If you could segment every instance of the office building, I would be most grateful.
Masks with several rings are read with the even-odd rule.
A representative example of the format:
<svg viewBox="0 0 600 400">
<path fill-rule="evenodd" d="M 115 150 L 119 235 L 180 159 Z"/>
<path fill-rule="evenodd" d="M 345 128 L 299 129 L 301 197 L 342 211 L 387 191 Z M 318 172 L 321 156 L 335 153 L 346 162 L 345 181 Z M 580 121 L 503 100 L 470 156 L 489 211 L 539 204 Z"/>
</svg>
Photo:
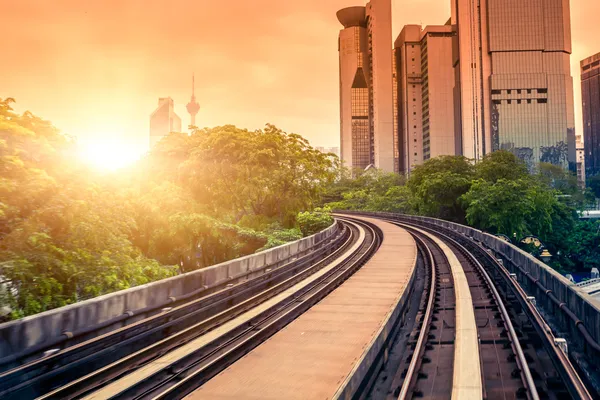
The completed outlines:
<svg viewBox="0 0 600 400">
<path fill-rule="evenodd" d="M 502 149 L 511 151 L 525 161 L 532 170 L 539 161 L 575 168 L 575 141 L 573 95 L 573 82 L 570 71 L 571 38 L 569 0 L 535 0 L 524 2 L 520 0 L 483 0 L 476 2 L 469 0 L 452 0 L 451 6 L 452 12 L 451 23 L 457 34 L 453 57 L 455 72 L 456 129 L 460 134 L 462 155 L 477 161 L 491 151 Z"/>
<path fill-rule="evenodd" d="M 330 147 L 316 146 L 315 148 L 316 150 L 326 154 L 333 154 L 339 157 L 340 153 L 339 155 L 340 150 L 339 147 Z"/>
<path fill-rule="evenodd" d="M 600 53 L 582 60 L 580 64 L 581 68 L 583 117 L 583 133 L 585 160 L 585 170 L 587 176 L 592 176 L 600 173 Z"/>
<path fill-rule="evenodd" d="M 397 80 L 396 90 L 397 94 L 399 171 L 407 175 L 416 166 L 422 164 L 425 160 L 442 155 L 451 155 L 460 154 L 455 136 L 454 121 L 454 111 L 452 53 L 452 38 L 454 34 L 450 25 L 436 26 L 427 26 L 424 30 L 418 25 L 406 25 L 395 42 L 394 54 Z"/>
<path fill-rule="evenodd" d="M 373 0 L 364 7 L 349 7 L 338 11 L 337 16 L 344 28 L 340 31 L 338 45 L 340 64 L 340 125 L 341 157 L 347 167 L 365 169 L 369 164 L 388 172 L 394 171 L 394 125 L 392 69 L 391 4 L 391 0 Z"/>
<path fill-rule="evenodd" d="M 165 98 L 159 98 L 157 109 L 150 115 L 150 147 L 151 149 L 165 136 L 172 132 L 181 132 L 181 119 L 174 113 L 174 101 L 169 97 Z"/>
</svg>

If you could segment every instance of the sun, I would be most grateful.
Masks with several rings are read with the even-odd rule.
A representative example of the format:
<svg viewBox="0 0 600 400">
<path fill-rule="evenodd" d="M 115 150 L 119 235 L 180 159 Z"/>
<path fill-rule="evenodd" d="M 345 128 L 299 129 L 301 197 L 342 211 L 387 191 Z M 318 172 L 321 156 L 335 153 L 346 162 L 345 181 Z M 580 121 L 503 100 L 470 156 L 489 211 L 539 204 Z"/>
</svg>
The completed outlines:
<svg viewBox="0 0 600 400">
<path fill-rule="evenodd" d="M 114 171 L 132 164 L 136 162 L 146 150 L 132 143 L 115 139 L 109 139 L 97 140 L 89 140 L 79 145 L 79 155 L 81 160 L 86 163 L 97 169 L 105 171 Z"/>
</svg>

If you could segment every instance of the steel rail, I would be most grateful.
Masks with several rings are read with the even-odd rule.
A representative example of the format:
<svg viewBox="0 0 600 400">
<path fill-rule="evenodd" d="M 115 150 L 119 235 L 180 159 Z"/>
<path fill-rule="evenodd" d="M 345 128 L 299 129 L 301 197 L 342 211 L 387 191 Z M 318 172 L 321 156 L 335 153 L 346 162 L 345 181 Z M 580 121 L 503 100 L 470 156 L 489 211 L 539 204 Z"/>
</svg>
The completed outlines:
<svg viewBox="0 0 600 400">
<path fill-rule="evenodd" d="M 198 295 L 203 294 L 210 295 L 227 284 L 223 283 L 211 288 L 202 288 L 177 296 L 170 296 L 166 301 L 153 305 L 134 310 L 129 310 L 122 314 L 100 323 L 74 331 L 66 331 L 55 337 L 14 354 L 0 358 L 0 373 L 4 371 L 11 371 L 5 367 L 16 362 L 30 357 L 45 350 L 59 346 L 96 331 L 98 331 L 118 323 L 122 323 L 134 317 L 153 312 L 169 307 L 180 305 Z M 303 259 L 316 256 L 309 253 L 316 249 L 323 253 L 326 253 L 331 238 L 325 238 L 316 243 L 311 247 L 296 254 L 291 255 L 286 259 L 264 266 L 265 270 L 271 269 L 278 264 L 290 260 L 295 261 L 299 256 Z M 253 272 L 249 272 L 234 278 L 237 280 L 242 279 Z M 336 235 L 338 240 L 342 235 Z M 151 319 L 152 315 L 146 317 Z"/>
<path fill-rule="evenodd" d="M 503 321 L 508 331 L 511 342 L 521 370 L 524 377 L 524 382 L 528 390 L 528 394 L 532 400 L 539 400 L 540 398 L 523 350 L 507 310 L 492 280 L 478 260 L 461 244 L 452 238 L 438 231 L 435 231 L 428 227 L 419 226 L 419 228 L 424 229 L 446 241 L 449 242 L 465 255 L 476 267 L 480 271 L 492 293 L 503 317 Z M 395 222 L 398 225 L 418 226 L 416 224 L 402 223 Z"/>
<path fill-rule="evenodd" d="M 534 327 L 539 335 L 545 338 L 544 345 L 547 351 L 553 355 L 551 358 L 552 362 L 559 372 L 570 394 L 576 399 L 591 400 L 593 397 L 588 390 L 568 357 L 555 343 L 555 337 L 543 318 L 535 306 L 531 302 L 527 300 L 528 296 L 522 287 L 512 278 L 509 270 L 495 258 L 480 244 L 446 228 L 426 224 L 430 230 L 435 229 L 441 229 L 474 247 L 492 264 L 492 267 L 499 271 L 502 277 L 532 321 Z M 411 220 L 413 224 L 420 226 Z"/>
<path fill-rule="evenodd" d="M 425 314 L 423 318 L 422 325 L 416 345 L 415 350 L 413 354 L 404 380 L 398 398 L 400 400 L 404 400 L 408 398 L 409 390 L 413 387 L 417 377 L 416 378 L 417 365 L 420 361 L 425 350 L 426 335 L 428 334 L 434 306 L 436 286 L 436 272 L 435 261 L 430 249 L 422 239 L 414 233 L 413 236 L 418 243 L 425 249 L 430 266 L 431 274 L 431 280 L 428 301 Z"/>
<path fill-rule="evenodd" d="M 286 307 L 267 317 L 260 323 L 254 324 L 243 333 L 213 350 L 208 356 L 215 356 L 211 358 L 203 357 L 192 362 L 187 361 L 185 365 L 174 365 L 166 366 L 163 370 L 172 369 L 178 371 L 163 381 L 153 382 L 152 376 L 145 380 L 151 384 L 149 388 L 140 390 L 133 386 L 113 398 L 118 399 L 140 399 L 144 398 L 163 399 L 179 399 L 195 390 L 205 382 L 278 331 L 321 300 L 339 286 L 364 264 L 379 246 L 381 233 L 366 223 L 360 223 L 371 232 L 372 240 L 364 247 L 359 249 L 327 275 L 322 277 L 316 284 L 304 293 L 299 295 L 295 295 L 293 300 L 287 303 Z M 347 220 L 348 224 L 355 222 Z"/>
<path fill-rule="evenodd" d="M 574 397 L 585 400 L 591 400 L 592 397 L 568 357 L 566 353 L 555 345 L 556 338 L 538 310 L 531 302 L 527 300 L 528 295 L 521 286 L 512 279 L 510 271 L 487 252 L 485 248 L 480 244 L 475 242 L 471 242 L 472 245 L 479 249 L 482 255 L 485 255 L 488 259 L 499 272 L 508 286 L 518 299 L 522 307 L 528 311 L 528 316 L 535 321 L 534 325 L 539 334 L 545 337 L 548 344 L 546 348 L 553 353 L 558 361 L 558 364 L 553 357 L 553 362 L 562 375 L 567 375 L 567 386 Z"/>
<path fill-rule="evenodd" d="M 315 264 L 305 267 L 306 263 L 315 259 L 312 254 L 294 262 L 282 265 L 275 270 L 234 287 L 210 295 L 206 298 L 198 299 L 183 305 L 165 314 L 158 315 L 75 346 L 69 348 L 63 353 L 59 353 L 70 362 L 55 368 L 46 367 L 52 360 L 35 360 L 32 365 L 27 365 L 0 375 L 0 382 L 5 390 L 0 391 L 0 397 L 9 396 L 19 398 L 19 393 L 30 393 L 38 385 L 37 395 L 53 390 L 59 385 L 68 386 L 68 382 L 95 371 L 104 371 L 102 365 L 111 365 L 123 357 L 115 353 L 116 349 L 124 349 L 139 356 L 138 361 L 140 363 L 152 358 L 152 354 L 140 355 L 140 350 L 147 349 L 148 345 L 135 352 L 142 343 L 141 338 L 147 337 L 149 343 L 164 342 L 170 348 L 178 347 L 183 342 L 201 334 L 230 318 L 253 307 L 245 301 L 233 304 L 237 309 L 226 314 L 218 313 L 223 319 L 216 320 L 211 317 L 210 309 L 229 304 L 233 298 L 241 298 L 246 294 L 261 289 L 260 296 L 253 301 L 262 301 L 269 298 L 319 269 L 350 245 L 354 239 L 347 231 L 339 238 L 345 242 L 331 253 Z M 135 328 L 150 321 L 157 321 L 157 326 L 136 334 Z M 80 345 L 85 348 L 92 345 L 99 350 L 77 356 Z M 27 368 L 32 368 L 41 363 L 40 373 L 32 377 L 27 376 Z M 196 332 L 185 327 L 186 321 L 195 322 Z M 95 360 L 113 353 L 113 357 L 99 364 Z M 132 336 L 117 337 L 122 332 L 133 332 Z M 174 327 L 182 327 L 175 335 L 170 334 Z M 106 337 L 116 339 L 103 346 Z M 276 282 L 288 278 L 273 287 L 270 282 Z M 200 322 L 194 321 L 195 316 L 201 316 Z M 199 309 L 191 310 L 196 304 L 201 305 Z M 10 386 L 11 379 L 19 381 L 15 384 Z M 162 341 L 157 338 L 168 337 Z M 151 341 L 154 335 L 159 335 Z M 83 368 L 87 364 L 90 368 Z M 129 351 L 131 345 L 133 350 Z"/>
</svg>

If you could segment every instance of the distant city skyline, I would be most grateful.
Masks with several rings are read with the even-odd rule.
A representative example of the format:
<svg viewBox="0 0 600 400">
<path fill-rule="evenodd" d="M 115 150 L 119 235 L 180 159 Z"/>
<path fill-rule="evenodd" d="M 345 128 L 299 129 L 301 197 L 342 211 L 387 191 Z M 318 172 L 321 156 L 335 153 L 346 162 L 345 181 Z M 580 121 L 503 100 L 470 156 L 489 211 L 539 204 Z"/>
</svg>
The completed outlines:
<svg viewBox="0 0 600 400">
<path fill-rule="evenodd" d="M 190 97 L 190 73 L 196 72 L 196 95 L 202 107 L 197 117 L 202 126 L 215 126 L 230 123 L 249 129 L 262 128 L 268 121 L 287 131 L 302 134 L 315 146 L 339 146 L 339 103 L 337 37 L 340 25 L 335 16 L 336 11 L 345 7 L 365 4 L 363 0 L 343 0 L 288 2 L 271 0 L 214 2 L 174 0 L 168 3 L 149 3 L 139 0 L 88 2 L 61 0 L 56 2 L 22 1 L 4 3 L 0 33 L 5 39 L 5 57 L 0 78 L 0 97 L 15 97 L 17 112 L 29 110 L 51 121 L 65 133 L 77 136 L 82 144 L 93 146 L 106 143 L 140 153 L 148 149 L 148 115 L 156 106 L 156 98 L 170 95 L 175 101 L 175 112 L 183 118 L 186 126 L 189 115 L 184 108 Z M 597 17 L 600 13 L 600 2 L 593 0 L 571 0 L 573 47 L 571 72 L 575 82 L 575 104 L 576 134 L 582 133 L 579 61 L 600 51 L 597 39 L 600 33 Z M 444 24 L 451 10 L 448 0 L 397 0 L 392 3 L 394 36 L 398 34 L 404 25 L 420 22 L 423 26 Z M 235 28 L 225 31 L 216 29 L 226 22 L 237 26 L 244 34 L 242 39 Z M 164 29 L 165 18 L 178 21 L 169 29 Z"/>
</svg>

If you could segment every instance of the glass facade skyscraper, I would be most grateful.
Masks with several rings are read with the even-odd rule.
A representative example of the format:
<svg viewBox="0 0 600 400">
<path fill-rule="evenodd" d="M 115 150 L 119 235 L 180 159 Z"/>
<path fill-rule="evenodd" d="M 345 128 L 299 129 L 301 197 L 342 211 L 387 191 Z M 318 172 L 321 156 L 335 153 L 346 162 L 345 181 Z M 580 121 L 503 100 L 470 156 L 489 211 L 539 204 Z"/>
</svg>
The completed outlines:
<svg viewBox="0 0 600 400">
<path fill-rule="evenodd" d="M 150 115 L 150 150 L 165 136 L 172 132 L 181 132 L 181 119 L 174 113 L 174 103 L 172 98 L 169 97 L 165 98 L 159 98 L 157 109 Z"/>
<path fill-rule="evenodd" d="M 350 7 L 338 11 L 337 16 L 344 27 L 340 32 L 338 45 L 340 61 L 340 121 L 341 157 L 347 167 L 363 169 L 371 165 L 389 172 L 394 171 L 394 127 L 391 43 L 391 0 L 373 0 L 364 7 Z"/>
<path fill-rule="evenodd" d="M 518 0 L 452 0 L 452 24 L 457 33 L 454 55 L 454 65 L 456 69 L 456 97 L 459 119 L 457 126 L 461 133 L 462 152 L 466 157 L 478 160 L 491 151 L 502 149 L 511 151 L 525 161 L 532 170 L 539 161 L 575 168 L 575 145 L 573 83 L 570 71 L 571 42 L 569 0 L 533 0 L 525 2 Z"/>
<path fill-rule="evenodd" d="M 583 116 L 583 140 L 585 172 L 587 176 L 592 176 L 600 173 L 600 53 L 580 61 L 581 73 Z"/>
<path fill-rule="evenodd" d="M 396 41 L 394 50 L 397 81 L 396 85 L 398 118 L 398 145 L 400 157 L 399 171 L 407 175 L 414 167 L 433 157 L 457 154 L 454 126 L 454 117 L 452 53 L 452 38 L 454 34 L 450 25 L 436 26 L 427 26 L 424 30 L 418 25 L 407 25 L 402 30 Z"/>
</svg>

